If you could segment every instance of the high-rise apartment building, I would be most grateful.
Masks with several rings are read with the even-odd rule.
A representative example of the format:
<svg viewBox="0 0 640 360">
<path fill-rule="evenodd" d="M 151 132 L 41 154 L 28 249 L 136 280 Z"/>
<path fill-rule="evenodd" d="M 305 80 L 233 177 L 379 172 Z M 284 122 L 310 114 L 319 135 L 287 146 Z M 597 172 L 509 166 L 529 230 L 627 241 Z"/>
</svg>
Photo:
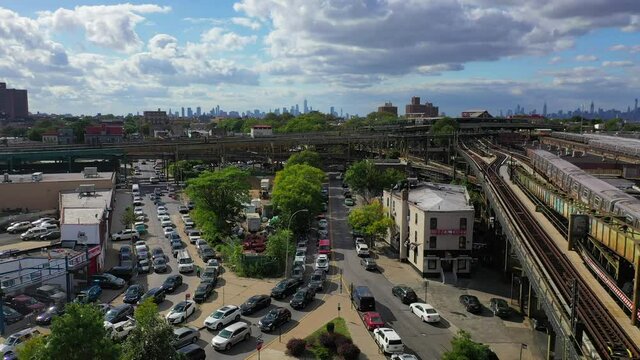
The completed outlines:
<svg viewBox="0 0 640 360">
<path fill-rule="evenodd" d="M 187 111 L 187 117 L 191 118 L 192 116 L 193 118 L 193 112 L 190 106 L 189 108 L 188 106 Z"/>
<path fill-rule="evenodd" d="M 196 109 L 196 116 L 200 117 L 202 113 L 201 112 L 201 108 L 199 105 Z"/>
<path fill-rule="evenodd" d="M 11 89 L 7 89 L 6 83 L 0 81 L 0 119 L 4 118 L 11 121 L 21 119 L 26 119 L 28 116 L 28 99 L 27 90 Z"/>
<path fill-rule="evenodd" d="M 388 113 L 393 115 L 396 116 L 398 115 L 398 111 L 397 106 L 392 106 L 394 105 L 390 102 L 386 102 L 384 106 L 382 106 L 378 107 L 378 113 Z"/>
<path fill-rule="evenodd" d="M 415 96 L 411 98 L 411 103 L 405 106 L 405 113 L 408 118 L 415 117 L 437 117 L 439 114 L 439 108 L 432 105 L 434 104 L 427 102 L 424 104 L 420 104 L 420 97 Z"/>
<path fill-rule="evenodd" d="M 307 99 L 304 99 L 303 106 L 303 111 L 305 114 L 309 112 Z M 637 104 L 637 101 L 636 102 Z"/>
<path fill-rule="evenodd" d="M 185 116 L 185 109 L 183 106 L 181 109 L 181 117 L 184 118 Z"/>
</svg>

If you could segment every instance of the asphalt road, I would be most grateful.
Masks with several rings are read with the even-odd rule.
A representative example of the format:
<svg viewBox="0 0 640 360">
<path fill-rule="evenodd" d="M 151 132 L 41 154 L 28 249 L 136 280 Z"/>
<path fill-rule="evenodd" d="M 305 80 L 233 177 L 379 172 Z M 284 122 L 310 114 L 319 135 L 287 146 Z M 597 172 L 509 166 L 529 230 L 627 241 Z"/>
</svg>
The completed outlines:
<svg viewBox="0 0 640 360">
<path fill-rule="evenodd" d="M 450 343 L 453 335 L 449 328 L 449 323 L 444 319 L 438 324 L 430 324 L 424 323 L 409 311 L 409 306 L 401 303 L 399 299 L 393 296 L 391 290 L 394 285 L 387 280 L 381 272 L 371 272 L 364 269 L 360 264 L 360 260 L 355 251 L 354 242 L 350 233 L 350 228 L 347 223 L 348 209 L 344 204 L 344 199 L 340 180 L 331 179 L 329 192 L 330 196 L 330 220 L 335 259 L 343 270 L 343 275 L 345 286 L 351 284 L 368 286 L 376 300 L 376 311 L 380 313 L 385 322 L 397 332 L 405 345 L 406 352 L 415 354 L 424 359 L 433 359 L 440 358 L 443 352 L 450 348 Z"/>
</svg>

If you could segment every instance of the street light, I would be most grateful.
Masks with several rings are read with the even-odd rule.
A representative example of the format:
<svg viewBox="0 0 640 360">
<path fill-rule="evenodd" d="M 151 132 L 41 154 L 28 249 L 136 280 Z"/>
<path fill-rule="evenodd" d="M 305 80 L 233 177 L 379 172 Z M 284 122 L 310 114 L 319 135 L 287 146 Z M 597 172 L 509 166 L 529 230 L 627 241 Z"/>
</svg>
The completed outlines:
<svg viewBox="0 0 640 360">
<path fill-rule="evenodd" d="M 289 247 L 290 239 L 287 239 L 286 248 L 286 253 L 285 272 L 285 277 L 289 276 L 288 275 L 288 271 L 289 251 Z M 309 212 L 309 210 L 307 209 L 300 209 L 292 214 L 289 219 L 288 225 L 287 229 L 290 231 L 291 222 L 295 215 L 301 212 Z"/>
</svg>

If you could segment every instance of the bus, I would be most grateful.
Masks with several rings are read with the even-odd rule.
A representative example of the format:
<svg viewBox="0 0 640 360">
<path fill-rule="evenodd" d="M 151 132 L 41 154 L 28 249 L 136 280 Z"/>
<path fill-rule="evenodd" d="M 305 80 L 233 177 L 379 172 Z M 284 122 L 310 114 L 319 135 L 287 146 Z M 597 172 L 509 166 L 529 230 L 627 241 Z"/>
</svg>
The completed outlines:
<svg viewBox="0 0 640 360">
<path fill-rule="evenodd" d="M 133 184 L 132 187 L 132 194 L 135 196 L 139 196 L 140 194 L 139 184 Z"/>
</svg>

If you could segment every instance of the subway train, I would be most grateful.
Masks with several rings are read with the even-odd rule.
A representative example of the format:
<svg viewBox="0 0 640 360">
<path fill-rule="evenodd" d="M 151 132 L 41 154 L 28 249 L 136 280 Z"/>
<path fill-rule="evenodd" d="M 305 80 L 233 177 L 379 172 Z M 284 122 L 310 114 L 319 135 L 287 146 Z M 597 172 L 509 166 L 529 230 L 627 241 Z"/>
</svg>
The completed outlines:
<svg viewBox="0 0 640 360">
<path fill-rule="evenodd" d="M 634 138 L 615 136 L 596 134 L 583 134 L 560 132 L 553 132 L 550 136 L 570 141 L 588 144 L 597 149 L 615 152 L 630 156 L 640 156 L 640 140 Z"/>
<path fill-rule="evenodd" d="M 552 183 L 576 200 L 587 204 L 593 209 L 605 213 L 609 213 L 624 218 L 627 223 L 635 228 L 640 228 L 640 200 L 637 199 L 612 185 L 589 174 L 583 170 L 567 161 L 547 151 L 542 150 L 528 149 L 527 154 L 531 160 L 531 164 L 536 171 L 548 179 Z"/>
</svg>

